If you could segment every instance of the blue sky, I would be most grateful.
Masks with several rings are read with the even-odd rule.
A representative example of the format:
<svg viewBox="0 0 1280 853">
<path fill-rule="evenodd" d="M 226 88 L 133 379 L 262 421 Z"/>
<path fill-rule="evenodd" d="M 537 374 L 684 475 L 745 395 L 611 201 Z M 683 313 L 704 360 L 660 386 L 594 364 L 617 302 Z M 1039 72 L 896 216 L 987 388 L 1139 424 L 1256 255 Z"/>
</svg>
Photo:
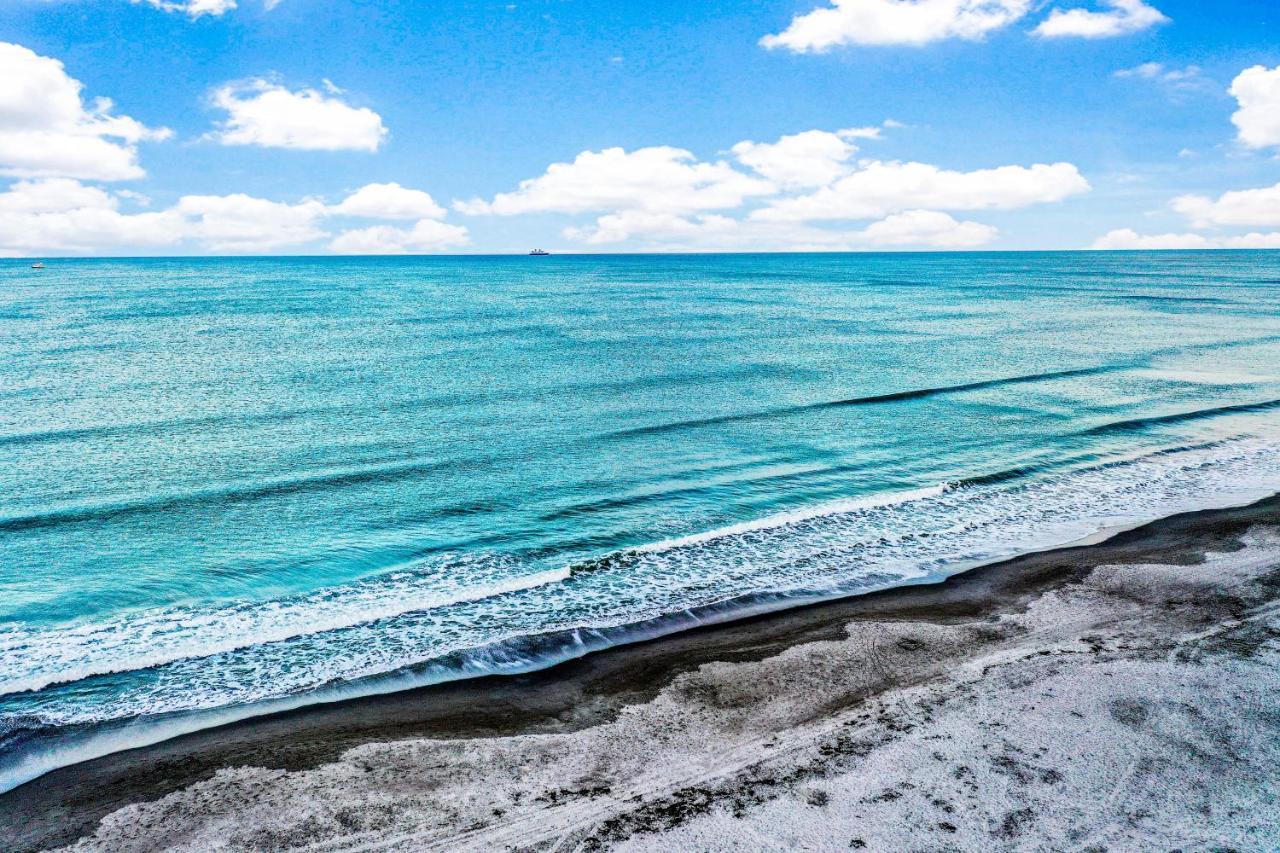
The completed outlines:
<svg viewBox="0 0 1280 853">
<path fill-rule="evenodd" d="M 7 0 L 0 10 L 0 75 L 18 83 L 0 88 L 0 252 L 8 255 L 524 251 L 534 245 L 566 251 L 987 248 L 991 249 L 1280 246 L 1280 4 L 1191 0 L 717 0 L 701 2 L 314 0 Z"/>
</svg>

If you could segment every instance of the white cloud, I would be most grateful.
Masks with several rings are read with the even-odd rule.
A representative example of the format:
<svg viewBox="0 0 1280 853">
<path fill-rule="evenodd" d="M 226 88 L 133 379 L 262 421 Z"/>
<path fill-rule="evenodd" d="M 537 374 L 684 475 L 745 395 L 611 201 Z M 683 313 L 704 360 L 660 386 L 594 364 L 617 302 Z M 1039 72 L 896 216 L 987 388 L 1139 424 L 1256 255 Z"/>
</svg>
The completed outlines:
<svg viewBox="0 0 1280 853">
<path fill-rule="evenodd" d="M 1116 229 L 1095 240 L 1090 248 L 1097 250 L 1156 250 L 1179 249 L 1199 249 L 1210 248 L 1210 241 L 1202 235 L 1190 233 L 1171 233 L 1156 235 L 1140 235 L 1132 229 Z"/>
<path fill-rule="evenodd" d="M 422 219 L 442 219 L 447 213 L 427 192 L 402 187 L 399 183 L 367 184 L 330 209 L 333 214 L 379 219 L 405 220 Z"/>
<path fill-rule="evenodd" d="M 61 61 L 39 55 L 20 45 L 0 42 L 0 131 L 0 174 L 18 177 L 66 177 L 101 180 L 121 180 L 141 177 L 144 173 L 137 161 L 137 142 L 169 138 L 170 130 L 150 129 L 130 117 L 113 115 L 111 101 L 101 97 L 86 107 L 81 98 L 82 83 L 68 75 Z"/>
<path fill-rule="evenodd" d="M 1104 13 L 1078 8 L 1065 11 L 1057 9 L 1032 32 L 1039 36 L 1049 38 L 1061 37 L 1106 38 L 1138 32 L 1170 20 L 1157 9 L 1140 0 L 1102 0 L 1113 9 Z"/>
<path fill-rule="evenodd" d="M 1123 69 L 1115 72 L 1115 76 L 1119 78 L 1138 78 L 1150 80 L 1159 79 L 1165 74 L 1165 67 L 1162 63 L 1154 62 L 1147 62 L 1132 68 Z"/>
<path fill-rule="evenodd" d="M 781 199 L 751 215 L 754 219 L 776 221 L 793 221 L 878 218 L 897 212 L 916 209 L 950 210 L 1013 209 L 1040 203 L 1056 202 L 1089 189 L 1089 185 L 1074 165 L 1067 163 L 1009 166 L 965 172 L 946 170 L 924 163 L 871 161 L 860 165 L 858 170 L 815 192 L 797 197 Z"/>
<path fill-rule="evenodd" d="M 912 210 L 890 216 L 869 226 L 858 235 L 869 244 L 883 246 L 923 246 L 945 248 L 969 248 L 987 244 L 995 240 L 999 232 L 995 227 L 971 221 L 960 222 L 944 212 L 922 210 Z"/>
<path fill-rule="evenodd" d="M 635 238 L 673 242 L 687 245 L 721 241 L 736 242 L 741 222 L 723 215 L 709 214 L 687 217 L 676 213 L 641 210 L 627 210 L 600 216 L 592 227 L 569 227 L 564 230 L 564 237 L 593 245 L 619 243 Z"/>
<path fill-rule="evenodd" d="M 903 124 L 892 119 L 886 119 L 881 126 L 872 126 L 847 128 L 836 132 L 843 139 L 867 139 L 878 140 L 882 138 L 884 128 L 896 129 L 904 127 Z"/>
<path fill-rule="evenodd" d="M 999 235 L 995 228 L 975 222 L 959 222 L 944 213 L 932 211 L 910 211 L 892 216 L 860 230 L 823 229 L 800 223 L 774 223 L 737 219 L 719 214 L 700 214 L 692 216 L 631 210 L 600 216 L 592 227 L 565 229 L 564 237 L 593 246 L 639 240 L 642 247 L 697 251 L 734 250 L 846 250 L 884 247 L 945 248 L 968 248 L 989 243 Z"/>
<path fill-rule="evenodd" d="M 765 36 L 760 43 L 767 48 L 785 48 L 795 52 L 821 52 L 843 45 L 920 45 L 948 38 L 978 39 L 1023 17 L 1030 8 L 1030 0 L 831 0 L 831 5 L 795 17 L 782 33 Z"/>
<path fill-rule="evenodd" d="M 151 7 L 168 12 L 179 12 L 184 13 L 194 19 L 206 15 L 217 17 L 237 7 L 236 0 L 131 0 L 135 3 L 144 2 Z M 268 8 L 273 7 L 275 3 L 269 3 Z"/>
<path fill-rule="evenodd" d="M 740 162 L 781 187 L 794 188 L 816 187 L 825 185 L 849 172 L 848 159 L 859 149 L 848 140 L 858 138 L 879 138 L 880 128 L 856 128 L 833 133 L 825 131 L 813 130 L 781 137 L 776 143 L 739 142 L 730 149 Z"/>
<path fill-rule="evenodd" d="M 743 174 L 725 162 L 701 163 L 689 151 L 660 145 L 628 152 L 620 148 L 581 152 L 572 163 L 553 163 L 542 176 L 522 181 L 516 191 L 496 195 L 492 201 L 475 200 L 455 204 L 456 209 L 468 214 L 512 215 L 535 212 L 580 213 L 590 211 L 633 209 L 676 213 L 739 207 L 748 197 L 772 194 L 776 189 L 771 182 Z"/>
<path fill-rule="evenodd" d="M 1205 196 L 1193 195 L 1180 196 L 1172 201 L 1173 209 L 1189 218 L 1197 229 L 1213 226 L 1280 226 L 1280 183 L 1270 187 L 1224 193 L 1216 200 Z"/>
<path fill-rule="evenodd" d="M 448 224 L 431 219 L 422 219 L 409 229 L 383 225 L 345 231 L 337 236 L 330 244 L 330 251 L 341 254 L 406 254 L 432 252 L 465 245 L 469 242 L 468 230 L 462 226 Z"/>
<path fill-rule="evenodd" d="M 110 194 L 99 188 L 85 185 L 73 179 L 55 178 L 51 179 L 18 181 L 0 196 L 0 212 L 34 214 L 63 212 L 85 208 L 114 209 L 117 205 L 116 199 Z"/>
<path fill-rule="evenodd" d="M 1208 196 L 1190 194 L 1177 197 L 1170 202 L 1172 209 L 1186 217 L 1193 228 L 1198 230 L 1239 227 L 1280 227 L 1280 183 L 1270 187 L 1226 192 L 1215 199 Z M 1096 240 L 1092 248 L 1107 249 L 1259 249 L 1280 248 L 1280 232 L 1253 232 L 1245 234 L 1226 235 L 1194 233 L 1174 233 L 1143 235 L 1131 229 L 1117 229 Z"/>
<path fill-rule="evenodd" d="M 1245 145 L 1252 148 L 1280 146 L 1280 65 L 1270 70 L 1260 65 L 1243 70 L 1234 80 L 1229 91 L 1238 100 L 1239 110 L 1233 114 L 1232 121 L 1238 129 L 1239 140 Z"/>
<path fill-rule="evenodd" d="M 1132 68 L 1124 69 L 1117 71 L 1114 76 L 1121 78 L 1137 78 L 1178 84 L 1186 82 L 1200 77 L 1201 71 L 1200 66 L 1190 65 L 1183 69 L 1172 69 L 1158 62 L 1147 62 Z"/>
<path fill-rule="evenodd" d="M 1210 83 L 1203 75 L 1200 66 L 1191 65 L 1182 69 L 1170 68 L 1158 62 L 1148 62 L 1135 67 L 1117 71 L 1114 76 L 1123 79 L 1138 79 L 1151 81 L 1176 92 L 1184 92 L 1206 88 Z"/>
<path fill-rule="evenodd" d="M 1097 239 L 1090 248 L 1101 250 L 1159 250 L 1182 249 L 1273 249 L 1280 248 L 1280 232 L 1264 233 L 1250 233 L 1242 235 L 1223 237 L 1210 237 L 1194 233 L 1171 233 L 1155 235 L 1141 235 L 1131 229 L 1116 229 Z"/>
<path fill-rule="evenodd" d="M 1224 246 L 1228 248 L 1247 249 L 1280 249 L 1280 232 L 1264 233 L 1255 232 L 1239 236 L 1227 238 L 1222 241 Z"/>
<path fill-rule="evenodd" d="M 212 97 L 214 105 L 228 112 L 228 117 L 213 136 L 225 145 L 246 145 L 304 150 L 345 150 L 376 151 L 388 134 L 380 116 L 368 107 L 352 107 L 337 97 L 340 91 L 330 85 L 328 95 L 312 88 L 293 91 L 262 78 L 224 85 L 215 90 Z"/>
<path fill-rule="evenodd" d="M 0 251 L 25 253 L 113 251 L 129 247 L 177 246 L 189 242 L 211 251 L 253 253 L 309 244 L 331 236 L 323 227 L 327 217 L 402 218 L 411 203 L 429 214 L 407 229 L 383 226 L 349 230 L 335 237 L 330 248 L 340 252 L 412 252 L 431 251 L 467 243 L 467 229 L 436 220 L 445 214 L 438 206 L 429 207 L 421 200 L 428 195 L 393 185 L 370 184 L 348 197 L 342 204 L 328 206 L 316 198 L 290 204 L 245 195 L 184 195 L 171 207 L 162 211 L 122 212 L 123 202 L 138 206 L 147 200 L 127 191 L 113 193 L 69 179 L 20 180 L 0 195 Z M 387 186 L 396 187 L 399 192 L 386 194 Z M 354 197 L 359 203 L 348 207 Z"/>
<path fill-rule="evenodd" d="M 18 182 L 0 195 L 0 251 L 11 254 L 57 251 L 89 251 L 106 246 L 165 246 L 177 240 L 182 227 L 181 218 L 171 213 L 122 214 L 116 197 L 98 188 L 90 187 L 68 179 L 46 179 Z"/>
<path fill-rule="evenodd" d="M 309 242 L 326 235 L 318 226 L 318 219 L 327 212 L 322 202 L 310 200 L 295 204 L 275 202 L 238 193 L 224 196 L 183 196 L 173 210 L 187 221 L 186 234 L 217 252 L 257 252 Z"/>
</svg>

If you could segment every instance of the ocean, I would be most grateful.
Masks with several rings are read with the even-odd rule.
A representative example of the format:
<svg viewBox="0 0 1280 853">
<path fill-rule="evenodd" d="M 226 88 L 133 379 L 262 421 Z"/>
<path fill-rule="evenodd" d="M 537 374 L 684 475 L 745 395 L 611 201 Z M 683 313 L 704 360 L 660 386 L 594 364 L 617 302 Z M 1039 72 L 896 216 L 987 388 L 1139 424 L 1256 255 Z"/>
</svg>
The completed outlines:
<svg viewBox="0 0 1280 853">
<path fill-rule="evenodd" d="M 272 710 L 480 675 L 536 669 L 598 649 L 746 614 L 943 578 L 987 562 L 1075 542 L 1179 512 L 1249 502 L 1280 491 L 1280 252 L 1177 252 L 68 260 L 0 262 L 0 790 L 75 761 Z"/>
</svg>

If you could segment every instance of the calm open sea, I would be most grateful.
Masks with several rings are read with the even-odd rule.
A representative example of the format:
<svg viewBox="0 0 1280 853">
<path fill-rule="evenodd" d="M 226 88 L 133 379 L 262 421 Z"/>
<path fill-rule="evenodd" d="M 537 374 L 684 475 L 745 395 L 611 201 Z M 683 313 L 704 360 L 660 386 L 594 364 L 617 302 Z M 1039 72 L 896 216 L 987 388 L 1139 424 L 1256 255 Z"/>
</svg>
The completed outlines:
<svg viewBox="0 0 1280 853">
<path fill-rule="evenodd" d="M 377 259 L 54 260 L 40 272 L 17 260 L 0 265 L 0 791 L 60 764 L 252 713 L 477 674 L 534 668 L 602 647 L 746 612 L 938 578 L 982 563 L 1186 510 L 1246 501 L 1280 490 L 1280 253 L 636 256 Z"/>
</svg>

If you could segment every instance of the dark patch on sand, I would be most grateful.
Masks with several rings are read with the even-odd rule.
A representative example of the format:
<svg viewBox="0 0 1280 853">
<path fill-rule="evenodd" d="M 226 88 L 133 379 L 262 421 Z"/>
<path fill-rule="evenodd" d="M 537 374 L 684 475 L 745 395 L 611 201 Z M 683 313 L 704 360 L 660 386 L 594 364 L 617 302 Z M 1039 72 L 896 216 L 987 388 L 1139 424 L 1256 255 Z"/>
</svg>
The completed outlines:
<svg viewBox="0 0 1280 853">
<path fill-rule="evenodd" d="M 1123 725 L 1136 729 L 1142 727 L 1147 721 L 1149 714 L 1149 706 L 1146 701 L 1137 699 L 1118 699 L 1111 704 L 1110 712 L 1112 717 Z"/>
</svg>

